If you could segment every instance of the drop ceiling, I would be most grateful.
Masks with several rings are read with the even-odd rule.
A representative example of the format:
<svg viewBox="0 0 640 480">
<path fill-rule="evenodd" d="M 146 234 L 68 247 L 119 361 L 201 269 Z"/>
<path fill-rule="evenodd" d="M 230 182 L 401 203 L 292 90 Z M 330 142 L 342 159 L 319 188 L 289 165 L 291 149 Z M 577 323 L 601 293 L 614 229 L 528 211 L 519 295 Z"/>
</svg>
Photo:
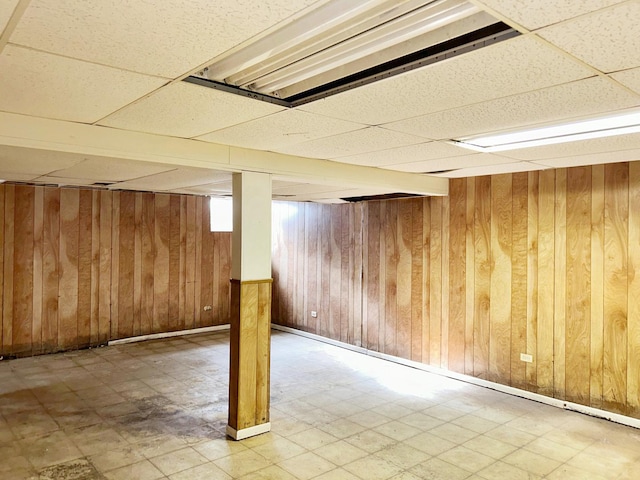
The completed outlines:
<svg viewBox="0 0 640 480">
<path fill-rule="evenodd" d="M 490 154 L 473 153 L 446 143 L 451 138 L 504 131 L 640 107 L 640 0 L 617 1 L 607 0 L 572 1 L 474 0 L 472 4 L 518 31 L 519 36 L 292 109 L 186 83 L 181 80 L 323 5 L 327 0 L 197 0 L 167 0 L 160 2 L 106 2 L 99 0 L 2 0 L 0 8 L 0 113 L 34 119 L 34 126 L 56 120 L 56 125 L 87 126 L 97 142 L 108 142 L 115 131 L 132 136 L 135 131 L 157 139 L 158 153 L 153 162 L 136 154 L 112 156 L 105 150 L 80 148 L 72 134 L 63 142 L 38 144 L 38 135 L 47 138 L 47 128 L 30 132 L 35 139 L 29 148 L 12 143 L 8 128 L 0 127 L 0 178 L 9 181 L 65 185 L 107 184 L 101 188 L 221 195 L 230 194 L 230 171 L 207 168 L 205 160 L 189 164 L 175 155 L 162 157 L 163 146 L 187 140 L 204 159 L 209 151 L 241 148 L 246 157 L 272 152 L 274 175 L 274 198 L 315 201 L 337 201 L 341 198 L 397 192 L 384 186 L 365 183 L 372 169 L 451 178 L 612 162 L 640 160 L 638 134 Z M 317 180 L 290 175 L 275 166 L 278 159 L 292 156 L 328 160 L 324 168 L 343 163 L 361 169 L 362 183 L 328 181 L 319 171 Z"/>
</svg>

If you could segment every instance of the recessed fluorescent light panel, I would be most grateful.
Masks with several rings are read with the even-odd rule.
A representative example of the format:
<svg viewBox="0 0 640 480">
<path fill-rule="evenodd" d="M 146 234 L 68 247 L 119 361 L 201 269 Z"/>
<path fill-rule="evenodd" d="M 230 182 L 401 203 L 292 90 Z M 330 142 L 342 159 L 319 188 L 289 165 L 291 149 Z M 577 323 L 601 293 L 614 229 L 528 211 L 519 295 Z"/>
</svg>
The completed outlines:
<svg viewBox="0 0 640 480">
<path fill-rule="evenodd" d="M 255 41 L 235 49 L 195 75 L 187 77 L 186 81 L 287 106 L 295 106 L 427 65 L 516 36 L 517 32 L 469 2 L 458 0 L 331 0 L 291 22 L 286 23 Z"/>
<path fill-rule="evenodd" d="M 634 133 L 640 133 L 640 110 L 635 109 L 621 112 L 617 114 L 567 123 L 558 124 L 532 129 L 513 131 L 501 134 L 465 138 L 451 141 L 454 145 L 481 152 L 495 152 L 570 142 L 591 139 Z"/>
</svg>

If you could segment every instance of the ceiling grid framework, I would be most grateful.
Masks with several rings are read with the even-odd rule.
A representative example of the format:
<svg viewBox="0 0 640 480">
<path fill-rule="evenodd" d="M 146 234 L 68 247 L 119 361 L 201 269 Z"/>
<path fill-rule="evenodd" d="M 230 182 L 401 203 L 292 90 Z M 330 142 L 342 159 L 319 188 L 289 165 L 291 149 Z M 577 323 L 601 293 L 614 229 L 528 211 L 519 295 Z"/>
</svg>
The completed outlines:
<svg viewBox="0 0 640 480">
<path fill-rule="evenodd" d="M 464 136 L 491 134 L 639 108 L 640 100 L 640 0 L 582 0 L 578 1 L 472 0 L 473 4 L 523 33 L 516 37 L 392 77 L 291 109 L 182 82 L 183 78 L 301 18 L 304 14 L 328 4 L 329 0 L 222 0 L 213 7 L 207 0 L 183 0 L 120 2 L 61 0 L 4 0 L 0 6 L 0 178 L 8 181 L 69 185 L 107 184 L 102 188 L 222 195 L 230 193 L 230 172 L 249 169 L 274 173 L 274 198 L 316 201 L 338 201 L 342 198 L 401 192 L 404 184 L 428 194 L 426 173 L 449 178 L 640 159 L 640 135 L 635 134 L 488 154 L 470 152 L 447 142 Z"/>
</svg>

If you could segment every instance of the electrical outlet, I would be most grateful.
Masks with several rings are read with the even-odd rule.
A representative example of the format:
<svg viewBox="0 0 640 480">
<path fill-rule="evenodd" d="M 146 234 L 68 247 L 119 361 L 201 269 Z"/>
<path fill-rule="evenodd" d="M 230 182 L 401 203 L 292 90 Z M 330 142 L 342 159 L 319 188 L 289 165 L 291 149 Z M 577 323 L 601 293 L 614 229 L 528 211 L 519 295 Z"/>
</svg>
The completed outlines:
<svg viewBox="0 0 640 480">
<path fill-rule="evenodd" d="M 520 356 L 521 361 L 529 363 L 532 363 L 533 361 L 533 356 L 529 354 L 521 353 Z"/>
<path fill-rule="evenodd" d="M 204 306 L 203 310 L 206 311 L 210 311 L 212 310 L 212 306 L 211 305 L 208 305 Z"/>
<path fill-rule="evenodd" d="M 311 311 L 311 317 L 313 318 L 317 318 L 317 311 Z"/>
</svg>

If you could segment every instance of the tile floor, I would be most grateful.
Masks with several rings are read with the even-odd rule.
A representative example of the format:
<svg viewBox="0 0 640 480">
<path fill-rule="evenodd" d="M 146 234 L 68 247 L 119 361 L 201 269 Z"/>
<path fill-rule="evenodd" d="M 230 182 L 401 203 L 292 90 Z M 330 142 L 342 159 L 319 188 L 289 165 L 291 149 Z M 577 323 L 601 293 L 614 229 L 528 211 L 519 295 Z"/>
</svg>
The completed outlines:
<svg viewBox="0 0 640 480">
<path fill-rule="evenodd" d="M 272 432 L 239 443 L 224 438 L 227 411 L 228 333 L 198 335 L 0 362 L 0 478 L 15 480 L 26 478 L 79 480 L 88 479 L 186 480 L 211 479 L 308 479 L 331 480 L 491 479 L 510 480 L 547 478 L 553 480 L 640 479 L 640 431 L 386 362 L 295 335 L 274 331 L 272 354 Z"/>
</svg>

